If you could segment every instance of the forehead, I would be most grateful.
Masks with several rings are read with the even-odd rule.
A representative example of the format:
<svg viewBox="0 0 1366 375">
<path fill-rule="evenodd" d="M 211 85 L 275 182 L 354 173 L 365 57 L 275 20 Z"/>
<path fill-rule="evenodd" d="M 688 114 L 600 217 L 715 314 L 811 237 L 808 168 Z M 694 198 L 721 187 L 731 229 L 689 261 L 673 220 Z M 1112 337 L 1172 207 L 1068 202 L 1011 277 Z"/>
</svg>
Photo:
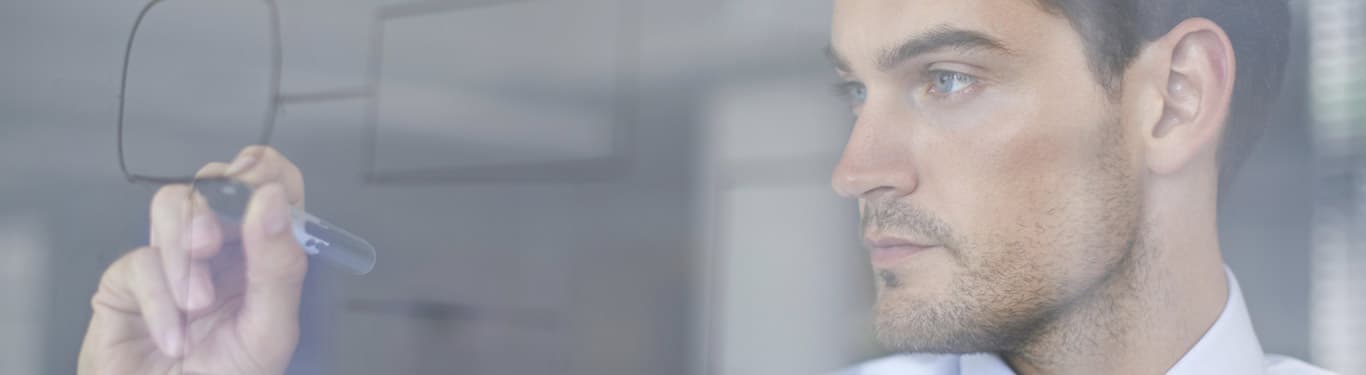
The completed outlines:
<svg viewBox="0 0 1366 375">
<path fill-rule="evenodd" d="M 894 47 L 908 38 L 932 29 L 949 27 L 980 32 L 1002 41 L 1013 49 L 1028 49 L 1029 45 L 1044 39 L 1049 33 L 1070 32 L 1070 25 L 1062 16 L 1047 12 L 1033 0 L 836 0 L 832 25 L 832 47 L 836 52 L 853 60 L 867 60 L 875 53 Z"/>
</svg>

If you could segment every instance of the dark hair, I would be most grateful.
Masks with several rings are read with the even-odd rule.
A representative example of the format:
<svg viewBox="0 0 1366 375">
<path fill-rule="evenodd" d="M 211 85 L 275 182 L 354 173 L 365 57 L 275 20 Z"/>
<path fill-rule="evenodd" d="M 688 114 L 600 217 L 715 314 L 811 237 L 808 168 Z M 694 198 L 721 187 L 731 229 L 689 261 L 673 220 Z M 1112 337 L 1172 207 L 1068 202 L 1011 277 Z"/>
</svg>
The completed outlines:
<svg viewBox="0 0 1366 375">
<path fill-rule="evenodd" d="M 1085 42 L 1092 69 L 1101 85 L 1112 92 L 1117 92 L 1121 76 L 1144 45 L 1164 35 L 1185 19 L 1201 17 L 1211 20 L 1223 28 L 1231 41 L 1237 58 L 1237 76 L 1226 126 L 1218 149 L 1219 185 L 1221 190 L 1226 187 L 1267 125 L 1268 109 L 1274 102 L 1280 90 L 1283 71 L 1288 54 L 1289 26 L 1289 11 L 1285 0 L 1036 0 L 1048 11 L 1061 14 L 1068 18 Z"/>
</svg>

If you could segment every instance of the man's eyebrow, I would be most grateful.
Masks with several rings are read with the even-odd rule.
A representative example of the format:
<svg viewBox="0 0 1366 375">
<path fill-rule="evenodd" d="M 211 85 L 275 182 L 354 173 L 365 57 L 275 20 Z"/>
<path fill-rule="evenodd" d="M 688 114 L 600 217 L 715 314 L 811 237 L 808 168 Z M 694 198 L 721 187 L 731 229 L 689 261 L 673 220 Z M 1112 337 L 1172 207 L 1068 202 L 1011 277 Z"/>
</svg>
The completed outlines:
<svg viewBox="0 0 1366 375">
<path fill-rule="evenodd" d="M 886 71 L 890 70 L 904 61 L 929 53 L 950 48 L 963 50 L 984 49 L 991 50 L 1009 55 L 1014 53 L 1004 43 L 997 39 L 981 32 L 961 29 L 945 25 L 941 25 L 930 30 L 909 38 L 898 47 L 884 51 L 878 62 L 879 69 Z"/>
<path fill-rule="evenodd" d="M 878 63 L 878 68 L 883 71 L 891 70 L 897 65 L 909 59 L 939 50 L 951 48 L 963 50 L 986 49 L 1010 55 L 1015 53 L 998 39 L 977 31 L 968 30 L 942 25 L 911 37 L 896 48 L 885 50 L 880 56 Z M 833 65 L 839 70 L 845 72 L 851 72 L 849 61 L 831 45 L 827 45 L 824 49 L 824 53 Z"/>
<path fill-rule="evenodd" d="M 837 70 L 844 72 L 851 72 L 848 61 L 834 49 L 832 45 L 827 45 L 824 49 L 824 53 L 828 60 L 834 65 Z"/>
</svg>

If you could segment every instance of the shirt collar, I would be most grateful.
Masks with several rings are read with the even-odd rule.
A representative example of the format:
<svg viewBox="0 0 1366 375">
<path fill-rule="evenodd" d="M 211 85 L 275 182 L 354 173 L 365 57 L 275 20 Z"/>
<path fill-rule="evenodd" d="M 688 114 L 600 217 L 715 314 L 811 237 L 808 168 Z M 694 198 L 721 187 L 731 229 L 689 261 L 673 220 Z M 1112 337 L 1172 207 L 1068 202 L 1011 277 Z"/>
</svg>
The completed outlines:
<svg viewBox="0 0 1366 375">
<path fill-rule="evenodd" d="M 1199 341 L 1167 372 L 1171 375 L 1202 374 L 1260 374 L 1264 372 L 1263 361 L 1264 354 L 1254 329 L 1238 283 L 1232 272 L 1225 267 L 1228 289 L 1228 299 L 1220 316 Z"/>
</svg>

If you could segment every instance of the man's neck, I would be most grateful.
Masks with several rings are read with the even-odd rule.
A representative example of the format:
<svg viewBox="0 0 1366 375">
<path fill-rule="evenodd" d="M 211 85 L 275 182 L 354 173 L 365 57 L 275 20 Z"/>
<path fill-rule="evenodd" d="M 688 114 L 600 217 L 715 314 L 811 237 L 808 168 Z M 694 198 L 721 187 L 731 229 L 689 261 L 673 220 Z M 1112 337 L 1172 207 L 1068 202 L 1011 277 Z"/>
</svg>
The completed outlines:
<svg viewBox="0 0 1366 375">
<path fill-rule="evenodd" d="M 1018 349 L 1001 355 L 1019 374 L 1141 374 L 1164 373 L 1198 342 L 1219 317 L 1227 303 L 1228 285 L 1218 247 L 1217 232 L 1212 216 L 1206 225 L 1191 225 L 1187 220 L 1167 221 L 1165 225 L 1150 225 L 1116 272 L 1060 312 L 1040 329 L 1038 334 Z"/>
</svg>

